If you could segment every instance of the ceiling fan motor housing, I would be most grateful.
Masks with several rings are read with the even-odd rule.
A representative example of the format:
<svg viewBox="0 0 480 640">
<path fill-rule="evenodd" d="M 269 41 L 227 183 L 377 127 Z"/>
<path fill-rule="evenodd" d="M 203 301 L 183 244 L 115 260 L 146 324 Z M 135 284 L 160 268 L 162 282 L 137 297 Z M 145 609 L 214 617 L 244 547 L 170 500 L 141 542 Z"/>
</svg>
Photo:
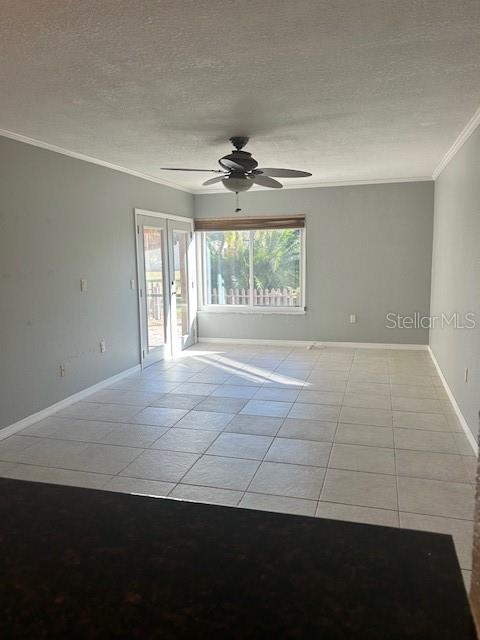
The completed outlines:
<svg viewBox="0 0 480 640">
<path fill-rule="evenodd" d="M 253 158 L 249 152 L 241 151 L 236 150 L 220 159 L 219 162 L 220 166 L 228 170 L 234 169 L 235 170 L 242 170 L 245 172 L 251 171 L 258 166 L 258 162 Z"/>
</svg>

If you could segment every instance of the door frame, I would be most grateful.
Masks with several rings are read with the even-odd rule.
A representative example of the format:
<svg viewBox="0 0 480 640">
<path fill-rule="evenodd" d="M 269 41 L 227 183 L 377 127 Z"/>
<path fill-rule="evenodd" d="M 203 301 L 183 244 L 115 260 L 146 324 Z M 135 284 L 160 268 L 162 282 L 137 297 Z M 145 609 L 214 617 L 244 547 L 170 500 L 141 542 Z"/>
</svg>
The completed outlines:
<svg viewBox="0 0 480 640">
<path fill-rule="evenodd" d="M 137 299 L 138 326 L 139 328 L 139 357 L 142 370 L 146 366 L 144 362 L 144 354 L 145 346 L 143 342 L 142 309 L 143 299 L 141 295 L 141 285 L 140 260 L 144 257 L 140 253 L 138 226 L 138 218 L 141 216 L 147 216 L 153 218 L 160 218 L 169 221 L 169 220 L 189 224 L 192 234 L 192 240 L 191 245 L 194 253 L 196 249 L 196 245 L 194 237 L 194 222 L 193 218 L 137 208 L 134 208 L 134 225 L 135 247 L 136 269 Z M 195 289 L 189 297 L 189 309 L 191 316 L 193 327 L 193 345 L 198 341 L 196 306 L 197 298 L 196 285 L 197 277 L 196 272 L 197 264 L 195 252 L 189 264 L 189 273 L 191 268 L 193 271 L 191 281 L 195 283 Z M 168 266 L 168 275 L 170 281 L 170 255 L 166 255 L 166 259 Z M 170 250 L 167 231 L 167 253 L 170 254 Z M 170 338 L 170 346 L 172 342 Z"/>
</svg>

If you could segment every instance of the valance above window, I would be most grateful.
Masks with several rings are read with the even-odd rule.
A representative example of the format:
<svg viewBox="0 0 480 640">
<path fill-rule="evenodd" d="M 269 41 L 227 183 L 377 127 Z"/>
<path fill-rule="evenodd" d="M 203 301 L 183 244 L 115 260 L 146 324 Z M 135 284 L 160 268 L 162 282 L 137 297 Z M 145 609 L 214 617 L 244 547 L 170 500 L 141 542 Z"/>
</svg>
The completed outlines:
<svg viewBox="0 0 480 640">
<path fill-rule="evenodd" d="M 194 220 L 195 227 L 195 231 L 220 231 L 249 230 L 288 229 L 301 228 L 305 227 L 305 216 L 296 216 L 243 217 L 227 218 L 200 218 Z"/>
</svg>

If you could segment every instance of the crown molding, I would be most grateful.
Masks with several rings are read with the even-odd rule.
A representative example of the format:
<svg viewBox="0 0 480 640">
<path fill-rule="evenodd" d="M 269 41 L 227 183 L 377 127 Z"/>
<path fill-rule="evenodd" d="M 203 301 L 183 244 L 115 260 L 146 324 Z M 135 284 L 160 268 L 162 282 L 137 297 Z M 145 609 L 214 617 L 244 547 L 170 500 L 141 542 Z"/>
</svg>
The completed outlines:
<svg viewBox="0 0 480 640">
<path fill-rule="evenodd" d="M 440 174 L 450 161 L 456 154 L 475 131 L 480 124 L 480 106 L 473 115 L 442 159 L 433 172 L 432 177 L 435 181 Z"/>
<path fill-rule="evenodd" d="M 311 182 L 304 184 L 293 184 L 284 186 L 283 190 L 366 185 L 375 184 L 388 184 L 431 181 L 436 179 L 449 162 L 473 133 L 480 124 L 480 107 L 474 114 L 433 172 L 432 176 L 413 176 L 355 180 L 340 180 Z M 174 182 L 124 167 L 104 160 L 80 153 L 8 130 L 0 129 L 0 137 L 11 139 L 87 162 L 101 166 L 152 182 L 195 195 L 215 194 L 230 193 L 223 188 L 203 189 L 191 189 Z M 260 187 L 254 187 L 255 192 L 267 190 Z"/>
<path fill-rule="evenodd" d="M 61 147 L 14 132 L 8 130 L 0 129 L 0 136 L 21 142 L 83 161 L 127 174 L 139 178 L 188 193 L 193 193 L 190 189 L 176 183 L 140 172 L 100 159 L 80 153 L 74 152 Z"/>
<path fill-rule="evenodd" d="M 312 183 L 300 184 L 284 185 L 282 191 L 293 189 L 303 189 L 327 187 L 356 186 L 378 184 L 390 184 L 412 182 L 418 182 L 433 181 L 432 176 L 421 176 L 415 177 L 394 177 L 362 180 L 340 181 L 321 181 Z M 231 193 L 221 188 L 191 190 L 194 195 L 203 195 L 223 193 Z M 257 191 L 266 191 L 269 189 L 255 186 L 248 192 Z"/>
</svg>

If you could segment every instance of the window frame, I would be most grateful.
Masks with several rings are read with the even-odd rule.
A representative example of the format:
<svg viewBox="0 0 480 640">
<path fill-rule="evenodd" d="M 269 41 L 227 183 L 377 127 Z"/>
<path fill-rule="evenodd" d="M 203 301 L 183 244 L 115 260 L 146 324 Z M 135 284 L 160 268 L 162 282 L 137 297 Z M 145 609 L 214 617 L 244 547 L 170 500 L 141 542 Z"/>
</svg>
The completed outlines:
<svg viewBox="0 0 480 640">
<path fill-rule="evenodd" d="M 245 305 L 212 304 L 206 302 L 206 293 L 207 289 L 206 282 L 207 273 L 206 266 L 206 234 L 209 231 L 199 231 L 195 232 L 197 244 L 197 255 L 198 261 L 197 268 L 199 276 L 198 281 L 199 311 L 209 313 L 277 314 L 292 315 L 305 315 L 307 310 L 305 301 L 306 281 L 306 252 L 305 227 L 299 228 L 300 234 L 300 280 L 299 284 L 300 292 L 300 304 L 298 307 L 280 306 L 259 306 L 253 304 L 253 234 L 257 230 L 253 229 L 248 230 L 250 235 L 249 286 L 251 304 Z"/>
</svg>

